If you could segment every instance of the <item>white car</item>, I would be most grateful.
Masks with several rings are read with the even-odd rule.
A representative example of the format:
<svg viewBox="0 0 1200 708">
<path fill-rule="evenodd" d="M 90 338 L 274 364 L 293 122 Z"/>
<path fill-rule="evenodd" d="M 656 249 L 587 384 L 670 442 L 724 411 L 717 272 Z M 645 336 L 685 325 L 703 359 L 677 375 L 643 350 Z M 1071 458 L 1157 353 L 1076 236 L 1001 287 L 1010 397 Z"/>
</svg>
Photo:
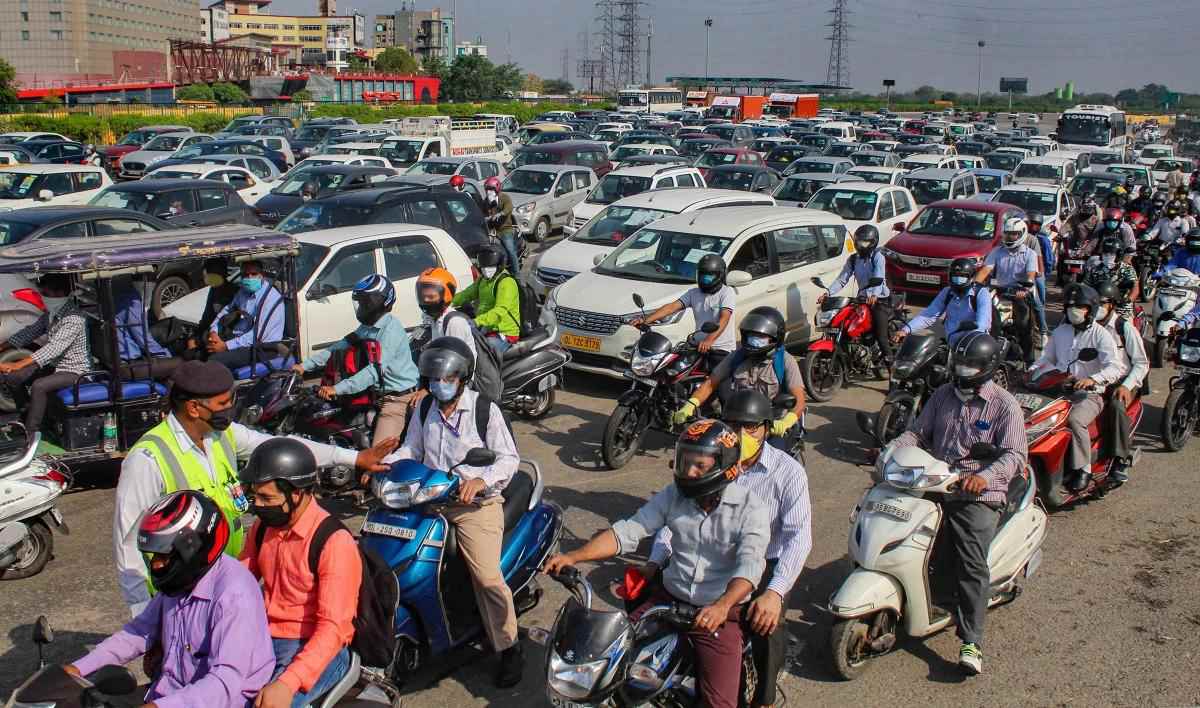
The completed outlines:
<svg viewBox="0 0 1200 708">
<path fill-rule="evenodd" d="M 573 207 L 571 219 L 563 229 L 568 235 L 586 223 L 607 206 L 621 199 L 651 190 L 680 187 L 707 187 L 704 178 L 696 167 L 677 165 L 639 165 L 615 170 L 602 177 L 583 200 Z"/>
<path fill-rule="evenodd" d="M 349 155 L 324 153 L 307 157 L 299 162 L 286 173 L 285 177 L 307 167 L 334 165 L 339 164 L 372 166 L 390 168 L 390 162 L 385 158 L 373 155 Z"/>
<path fill-rule="evenodd" d="M 1154 180 L 1150 166 L 1141 164 L 1121 163 L 1116 163 L 1105 166 L 1105 172 L 1117 173 L 1125 176 L 1127 180 L 1131 177 L 1133 178 L 1133 188 L 1144 187 L 1152 190 L 1154 186 Z"/>
<path fill-rule="evenodd" d="M 155 179 L 165 178 L 186 179 L 206 179 L 222 181 L 232 185 L 245 203 L 252 206 L 272 189 L 277 183 L 258 179 L 246 168 L 229 165 L 198 163 L 172 165 L 154 170 L 147 177 Z"/>
<path fill-rule="evenodd" d="M 250 140 L 262 145 L 283 155 L 287 165 L 294 165 L 296 161 L 295 156 L 287 139 L 281 136 L 261 135 L 246 136 Z"/>
<path fill-rule="evenodd" d="M 914 154 L 904 159 L 899 163 L 899 167 L 908 172 L 921 169 L 933 168 L 944 169 L 955 169 L 957 166 L 956 158 L 939 155 L 929 154 Z"/>
<path fill-rule="evenodd" d="M 1075 202 L 1065 187 L 1053 184 L 1021 183 L 1013 183 L 1003 187 L 994 194 L 991 201 L 1010 204 L 1024 210 L 1026 214 L 1035 213 L 1042 215 L 1044 228 L 1048 229 L 1052 226 L 1060 226 L 1061 222 L 1074 211 Z"/>
<path fill-rule="evenodd" d="M 188 132 L 190 133 L 169 133 L 157 136 L 141 148 L 122 157 L 120 161 L 119 176 L 124 179 L 139 179 L 158 162 L 172 157 L 179 151 L 194 144 L 213 141 L 213 136 L 205 134 Z"/>
<path fill-rule="evenodd" d="M 896 141 L 886 140 L 874 140 L 867 143 L 870 149 L 881 152 L 893 152 L 898 147 L 900 143 Z"/>
<path fill-rule="evenodd" d="M 850 234 L 863 225 L 873 225 L 880 233 L 880 245 L 884 245 L 899 227 L 906 226 L 917 211 L 915 200 L 906 187 L 860 182 L 841 182 L 820 190 L 806 203 L 805 208 L 826 211 L 842 217 Z"/>
<path fill-rule="evenodd" d="M 680 154 L 674 147 L 667 145 L 644 143 L 633 143 L 618 146 L 610 151 L 610 162 L 616 164 L 630 157 L 638 155 L 667 155 L 674 156 Z"/>
<path fill-rule="evenodd" d="M 1157 160 L 1152 166 L 1152 174 L 1157 185 L 1161 187 L 1165 187 L 1169 174 L 1178 167 L 1182 169 L 1185 173 L 1189 173 L 1194 169 L 1193 162 L 1190 158 L 1178 157 Z"/>
<path fill-rule="evenodd" d="M 21 164 L 0 171 L 0 212 L 35 206 L 85 205 L 112 182 L 105 170 L 97 166 L 83 165 Z"/>
<path fill-rule="evenodd" d="M 966 155 L 955 155 L 954 159 L 956 166 L 960 169 L 985 169 L 987 166 L 985 160 L 981 157 Z"/>
<path fill-rule="evenodd" d="M 70 141 L 70 138 L 57 133 L 22 131 L 15 131 L 0 134 L 0 144 L 18 144 L 25 141 L 44 140 L 51 140 Z"/>
<path fill-rule="evenodd" d="M 1172 158 L 1176 155 L 1174 149 L 1171 145 L 1161 144 L 1148 144 L 1141 149 L 1135 161 L 1138 164 L 1152 167 L 1157 160 L 1162 159 Z"/>
<path fill-rule="evenodd" d="M 1022 182 L 1064 185 L 1069 184 L 1076 174 L 1076 165 L 1074 160 L 1065 157 L 1055 158 L 1040 157 L 1038 158 L 1027 158 L 1017 165 L 1013 175 L 1016 182 Z"/>
<path fill-rule="evenodd" d="M 1004 153 L 1013 154 L 1019 156 L 1022 160 L 1030 158 L 1037 157 L 1036 153 L 1034 151 L 1027 148 L 1022 148 L 1010 146 L 1003 146 L 993 150 L 993 153 Z"/>
<path fill-rule="evenodd" d="M 900 183 L 900 179 L 908 172 L 904 168 L 897 167 L 856 166 L 844 173 L 847 178 L 877 184 L 888 184 L 895 185 Z"/>
<path fill-rule="evenodd" d="M 567 226 L 571 223 L 571 212 L 574 206 L 583 200 L 596 182 L 596 175 L 589 167 L 571 165 L 530 164 L 517 168 L 508 174 L 502 184 L 502 190 L 512 199 L 514 219 L 521 234 L 531 241 L 539 242 L 545 240 L 554 229 Z"/>
<path fill-rule="evenodd" d="M 809 342 L 817 297 L 823 292 L 809 281 L 817 276 L 829 283 L 842 268 L 846 255 L 847 227 L 840 217 L 826 212 L 795 208 L 751 206 L 708 209 L 668 217 L 644 227 L 623 241 L 593 268 L 552 289 L 544 305 L 558 323 L 561 344 L 572 351 L 572 368 L 620 378 L 628 364 L 629 352 L 641 333 L 627 323 L 642 314 L 629 297 L 636 292 L 644 299 L 646 313 L 678 298 L 696 283 L 696 263 L 708 253 L 721 255 L 728 264 L 727 284 L 736 290 L 736 307 L 732 327 L 752 308 L 763 305 L 775 307 L 787 318 L 787 343 L 795 345 Z M 697 328 L 689 311 L 683 310 L 654 329 L 672 340 L 680 341 Z"/>
</svg>

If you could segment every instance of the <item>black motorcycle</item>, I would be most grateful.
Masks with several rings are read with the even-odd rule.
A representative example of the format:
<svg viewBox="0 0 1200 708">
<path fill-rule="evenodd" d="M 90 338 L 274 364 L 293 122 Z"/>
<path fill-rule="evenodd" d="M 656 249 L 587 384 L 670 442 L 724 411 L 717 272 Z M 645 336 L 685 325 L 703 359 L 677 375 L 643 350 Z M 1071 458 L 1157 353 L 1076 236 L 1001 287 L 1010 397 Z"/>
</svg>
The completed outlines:
<svg viewBox="0 0 1200 708">
<path fill-rule="evenodd" d="M 1200 328 L 1191 329 L 1178 339 L 1176 354 L 1177 375 L 1171 379 L 1168 396 L 1164 406 L 1161 428 L 1161 433 L 1165 447 L 1173 452 L 1183 449 L 1195 432 L 1200 419 Z"/>
<path fill-rule="evenodd" d="M 1143 238 L 1137 243 L 1137 250 L 1133 260 L 1133 266 L 1137 272 L 1140 289 L 1140 301 L 1145 302 L 1153 302 L 1156 293 L 1158 281 L 1154 276 L 1171 258 L 1172 244 L 1162 242 L 1155 238 Z"/>
<path fill-rule="evenodd" d="M 859 425 L 881 445 L 885 445 L 906 430 L 916 419 L 932 392 L 947 381 L 946 357 L 947 351 L 943 338 L 928 330 L 907 335 L 896 354 L 887 396 L 878 413 L 873 416 L 860 412 L 858 417 Z"/>
<path fill-rule="evenodd" d="M 1012 286 L 993 286 L 992 290 L 995 294 L 992 305 L 998 321 L 999 334 L 997 341 L 1001 348 L 1001 366 L 996 369 L 996 383 L 1005 389 L 1009 388 L 1010 378 L 1015 375 L 1018 379 L 1025 368 L 1026 353 L 1020 344 L 1022 337 L 1014 317 L 1014 301 L 1018 292 L 1024 291 L 1028 313 L 1027 327 L 1035 328 L 1037 324 L 1033 307 L 1028 301 L 1034 295 L 1032 282 L 1022 282 Z"/>
</svg>

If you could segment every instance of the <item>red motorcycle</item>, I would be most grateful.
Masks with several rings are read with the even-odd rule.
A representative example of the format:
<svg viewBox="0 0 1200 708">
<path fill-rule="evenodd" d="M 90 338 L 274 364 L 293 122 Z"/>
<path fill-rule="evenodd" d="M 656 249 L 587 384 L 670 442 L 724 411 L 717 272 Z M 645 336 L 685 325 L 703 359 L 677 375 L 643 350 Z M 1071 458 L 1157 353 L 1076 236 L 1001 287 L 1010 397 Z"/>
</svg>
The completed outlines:
<svg viewBox="0 0 1200 708">
<path fill-rule="evenodd" d="M 808 397 L 818 402 L 831 401 L 835 391 L 853 378 L 862 379 L 873 373 L 881 379 L 885 374 L 882 353 L 874 335 L 872 310 L 865 295 L 854 297 L 825 297 L 815 318 L 816 328 L 822 332 L 821 338 L 810 344 L 805 355 L 801 372 Z M 901 294 L 892 297 L 893 316 L 888 328 L 889 336 L 904 325 L 905 296 Z M 876 287 L 883 282 L 881 278 L 872 278 L 866 287 Z M 813 277 L 810 281 L 822 289 L 827 289 L 820 278 Z"/>
</svg>

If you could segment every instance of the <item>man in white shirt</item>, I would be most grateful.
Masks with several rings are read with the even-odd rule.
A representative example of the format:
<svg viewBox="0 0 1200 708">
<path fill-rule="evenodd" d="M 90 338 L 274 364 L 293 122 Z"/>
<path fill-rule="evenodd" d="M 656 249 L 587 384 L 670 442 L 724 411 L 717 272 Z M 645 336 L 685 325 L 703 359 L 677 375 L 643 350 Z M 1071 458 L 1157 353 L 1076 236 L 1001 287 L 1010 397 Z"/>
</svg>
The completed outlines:
<svg viewBox="0 0 1200 708">
<path fill-rule="evenodd" d="M 453 308 L 452 301 L 458 289 L 456 279 L 447 269 L 435 267 L 424 270 L 418 278 L 415 286 L 418 305 L 430 323 L 430 341 L 445 336 L 454 337 L 464 342 L 471 351 L 473 355 L 477 355 L 470 317 Z"/>
<path fill-rule="evenodd" d="M 711 322 L 717 324 L 717 329 L 700 342 L 698 348 L 701 353 L 708 354 L 710 370 L 726 355 L 736 348 L 736 331 L 730 324 L 733 318 L 736 300 L 735 290 L 725 284 L 726 265 L 718 254 L 706 254 L 697 262 L 697 287 L 690 289 L 678 299 L 660 307 L 643 318 L 635 318 L 629 322 L 631 326 L 649 325 L 672 316 L 686 308 L 691 310 L 698 330 L 706 323 Z"/>
<path fill-rule="evenodd" d="M 1041 357 L 1029 371 L 1030 378 L 1035 379 L 1052 370 L 1069 373 L 1075 380 L 1068 422 L 1072 435 L 1071 455 L 1066 462 L 1071 473 L 1067 486 L 1073 491 L 1082 491 L 1088 485 L 1091 463 L 1091 440 L 1088 428 L 1105 407 L 1102 393 L 1107 386 L 1118 381 L 1126 372 L 1125 363 L 1111 332 L 1095 319 L 1100 310 L 1100 299 L 1096 290 L 1086 285 L 1078 284 L 1068 289 L 1065 300 L 1066 321 L 1055 329 Z M 1085 349 L 1094 349 L 1098 355 L 1090 361 L 1080 361 L 1080 353 Z"/>
<path fill-rule="evenodd" d="M 1113 459 L 1113 464 L 1108 478 L 1115 484 L 1122 484 L 1128 480 L 1128 470 L 1132 462 L 1132 423 L 1128 417 L 1127 408 L 1140 393 L 1150 369 L 1150 363 L 1146 353 L 1144 341 L 1131 321 L 1117 311 L 1124 302 L 1120 289 L 1115 282 L 1107 281 L 1096 287 L 1100 300 L 1100 313 L 1098 319 L 1112 334 L 1122 354 L 1127 373 L 1118 387 L 1114 390 L 1106 407 L 1102 429 L 1104 433 L 1103 457 Z"/>
</svg>

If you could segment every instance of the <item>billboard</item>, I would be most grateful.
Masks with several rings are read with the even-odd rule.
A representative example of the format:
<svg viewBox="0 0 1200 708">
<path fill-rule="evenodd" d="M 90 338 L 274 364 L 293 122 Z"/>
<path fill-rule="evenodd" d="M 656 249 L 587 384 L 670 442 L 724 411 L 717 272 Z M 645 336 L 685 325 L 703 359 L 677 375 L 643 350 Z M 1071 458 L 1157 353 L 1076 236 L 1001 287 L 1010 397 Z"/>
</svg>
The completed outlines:
<svg viewBox="0 0 1200 708">
<path fill-rule="evenodd" d="M 1028 92 L 1028 78 L 1005 78 L 1001 77 L 1000 82 L 999 89 L 1001 93 L 1015 93 L 1024 94 Z"/>
</svg>

